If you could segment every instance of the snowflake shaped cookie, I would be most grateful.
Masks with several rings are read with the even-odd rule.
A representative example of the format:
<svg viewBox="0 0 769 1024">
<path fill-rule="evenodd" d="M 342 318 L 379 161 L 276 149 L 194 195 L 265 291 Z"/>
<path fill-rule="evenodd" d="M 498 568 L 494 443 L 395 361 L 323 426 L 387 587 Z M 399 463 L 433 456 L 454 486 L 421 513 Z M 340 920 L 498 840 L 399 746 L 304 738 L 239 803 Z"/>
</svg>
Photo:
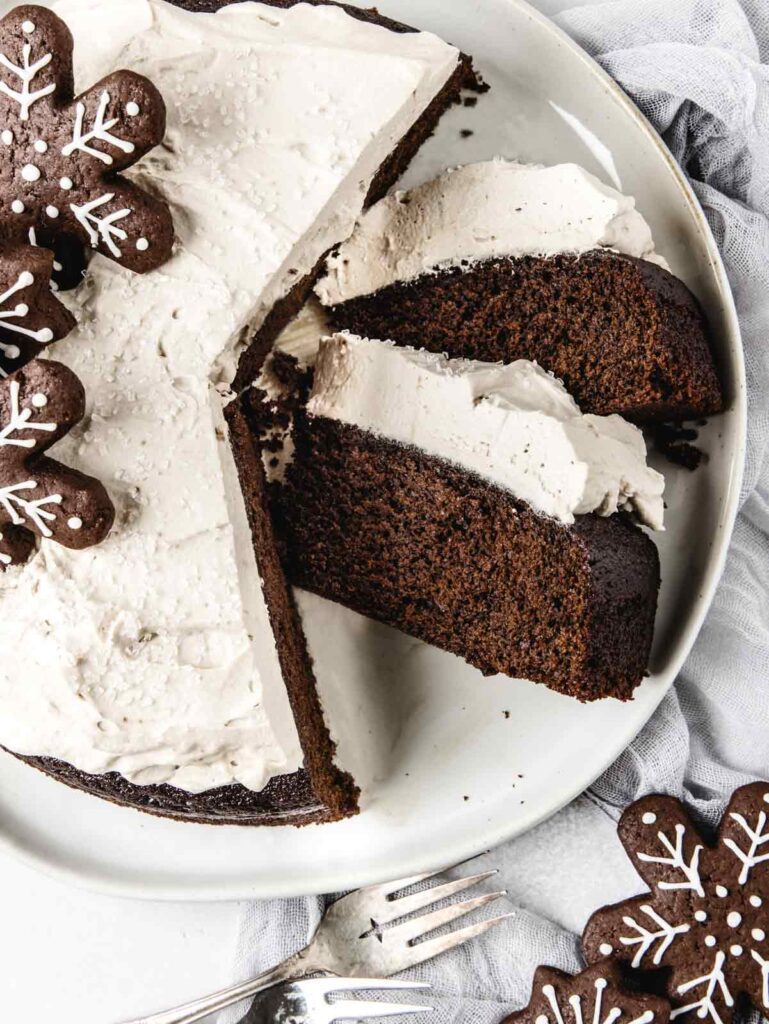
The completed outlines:
<svg viewBox="0 0 769 1024">
<path fill-rule="evenodd" d="M 108 534 L 114 520 L 114 507 L 100 482 L 47 457 L 44 453 L 81 420 L 85 412 L 85 398 L 81 382 L 66 366 L 47 360 L 35 360 L 0 383 L 0 566 L 3 570 L 26 560 L 33 550 L 35 536 L 52 539 L 70 549 L 81 549 L 101 542 Z"/>
<path fill-rule="evenodd" d="M 674 1006 L 670 1020 L 708 1020 L 716 1024 L 729 1023 L 742 996 L 760 1010 L 769 1011 L 769 783 L 758 783 L 736 790 L 722 820 L 715 848 L 708 845 L 692 823 L 680 802 L 670 797 L 649 796 L 627 809 L 619 824 L 619 836 L 640 876 L 652 888 L 650 893 L 598 911 L 588 923 L 582 943 L 589 963 L 604 957 L 618 958 L 641 970 L 669 969 L 668 992 Z"/>
<path fill-rule="evenodd" d="M 535 973 L 529 1005 L 523 1010 L 510 1015 L 502 1024 L 668 1024 L 670 1007 L 666 1000 L 642 993 L 631 993 L 622 988 L 618 966 L 610 961 L 605 961 L 573 976 L 550 967 L 538 967 Z"/>
<path fill-rule="evenodd" d="M 173 227 L 168 206 L 119 174 L 162 141 L 165 130 L 165 105 L 155 86 L 144 77 L 129 71 L 116 71 L 79 96 L 73 99 L 73 39 L 64 22 L 46 8 L 28 5 L 15 8 L 0 21 L 0 218 L 4 235 L 15 241 L 27 240 L 31 229 L 46 247 L 58 236 L 73 236 L 122 265 L 140 273 L 155 268 L 169 257 L 173 242 Z"/>
<path fill-rule="evenodd" d="M 53 254 L 47 250 L 30 246 L 0 247 L 0 377 L 6 376 L 36 356 L 49 344 L 66 336 L 74 326 L 74 319 L 67 309 L 56 299 L 51 290 L 51 276 L 54 264 Z"/>
</svg>

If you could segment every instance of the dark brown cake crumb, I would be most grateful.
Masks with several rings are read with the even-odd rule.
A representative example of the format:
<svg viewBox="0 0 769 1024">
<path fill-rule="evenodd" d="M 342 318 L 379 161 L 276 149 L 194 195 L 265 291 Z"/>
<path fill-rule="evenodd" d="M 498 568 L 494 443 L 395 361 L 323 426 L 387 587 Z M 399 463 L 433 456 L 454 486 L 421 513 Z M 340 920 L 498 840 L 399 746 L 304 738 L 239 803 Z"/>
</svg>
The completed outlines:
<svg viewBox="0 0 769 1024">
<path fill-rule="evenodd" d="M 306 404 L 312 384 L 312 369 L 303 367 L 295 357 L 276 349 L 270 356 L 268 361 L 269 371 L 281 388 L 280 395 L 269 395 L 262 389 L 254 387 L 244 392 L 242 400 L 252 432 L 267 451 L 279 451 L 283 442 L 275 434 L 289 430 L 296 412 Z"/>
<path fill-rule="evenodd" d="M 692 471 L 696 469 L 708 459 L 706 453 L 691 443 L 698 438 L 698 431 L 693 428 L 687 428 L 679 424 L 662 423 L 651 425 L 649 429 L 655 449 L 671 463 Z"/>
<path fill-rule="evenodd" d="M 497 673 L 532 679 L 585 701 L 610 696 L 629 699 L 647 667 L 659 584 L 659 562 L 655 544 L 624 516 L 582 516 L 570 527 L 540 515 L 507 492 L 449 463 L 334 421 L 299 416 L 295 428 L 296 453 L 279 496 L 279 522 L 286 541 L 286 569 L 292 582 L 462 657 L 488 675 Z"/>
<path fill-rule="evenodd" d="M 518 359 L 532 359 L 562 380 L 583 411 L 603 415 L 618 413 L 638 422 L 679 421 L 721 412 L 723 401 L 701 308 L 689 290 L 671 274 L 650 262 L 596 249 L 579 257 L 569 255 L 494 259 L 402 282 L 333 307 L 329 313 L 336 329 L 466 358 L 508 363 Z"/>
</svg>

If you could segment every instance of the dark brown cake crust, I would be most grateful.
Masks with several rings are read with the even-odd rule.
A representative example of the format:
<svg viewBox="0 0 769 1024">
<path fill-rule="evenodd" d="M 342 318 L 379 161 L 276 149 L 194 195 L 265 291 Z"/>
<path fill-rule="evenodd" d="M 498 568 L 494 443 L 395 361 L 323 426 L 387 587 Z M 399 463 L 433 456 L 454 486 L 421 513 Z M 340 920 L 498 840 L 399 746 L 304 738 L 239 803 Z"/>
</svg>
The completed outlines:
<svg viewBox="0 0 769 1024">
<path fill-rule="evenodd" d="M 178 788 L 166 785 L 141 786 L 130 783 L 120 774 L 89 775 L 64 762 L 54 759 L 13 755 L 24 762 L 72 788 L 106 800 L 112 803 L 129 807 L 161 817 L 196 823 L 231 825 L 302 825 L 331 820 L 328 810 L 318 799 L 313 790 L 307 773 L 302 771 L 273 778 L 262 791 L 257 793 L 239 785 L 222 787 L 199 794 L 192 794 Z"/>
<path fill-rule="evenodd" d="M 286 681 L 307 758 L 313 730 L 319 745 L 306 770 L 273 779 L 259 794 L 237 784 L 195 795 L 170 786 L 135 786 L 118 774 L 89 775 L 52 758 L 20 757 L 26 762 L 70 786 L 107 800 L 163 817 L 210 824 L 265 825 L 295 825 L 334 820 L 355 812 L 357 805 L 357 788 L 349 775 L 334 768 L 331 759 L 333 745 L 320 715 L 311 672 L 306 651 L 299 653 L 299 634 L 294 633 L 289 647 L 291 664 Z M 457 100 L 462 89 L 485 90 L 473 70 L 470 58 L 463 56 L 453 76 L 379 169 L 366 198 L 369 205 L 383 196 L 403 173 L 425 140 L 431 135 L 444 112 Z M 304 305 L 325 262 L 325 255 L 311 274 L 298 281 L 285 298 L 278 302 L 242 357 L 234 387 L 239 391 L 253 381 L 278 335 Z M 292 598 L 287 606 L 281 590 L 288 592 L 278 560 L 268 546 L 258 552 L 261 566 L 267 559 L 273 570 L 268 604 L 273 621 L 277 615 L 288 633 L 297 626 Z M 263 477 L 253 473 L 253 452 L 235 442 L 234 455 L 242 479 L 249 481 L 251 514 L 258 508 Z M 360 20 L 376 23 L 398 33 L 416 30 L 383 17 L 376 12 L 335 3 Z M 227 5 L 228 0 L 169 0 L 177 6 L 191 11 L 211 12 Z M 326 6 L 334 0 L 262 0 L 272 6 L 286 8 L 303 1 Z M 310 695 L 305 709 L 296 711 L 304 693 Z M 239 411 L 230 412 L 230 429 L 239 416 Z"/>
<path fill-rule="evenodd" d="M 275 498 L 286 550 L 284 561 L 291 582 L 465 658 L 485 674 L 499 673 L 529 678 L 585 701 L 610 696 L 628 700 L 645 673 L 651 645 L 659 579 L 659 561 L 655 544 L 625 516 L 580 516 L 571 528 L 540 515 L 502 489 L 444 461 L 326 418 L 298 420 L 295 459 Z"/>
<path fill-rule="evenodd" d="M 357 813 L 359 790 L 351 776 L 337 767 L 334 762 L 336 750 L 325 723 L 312 665 L 298 610 L 280 562 L 279 550 L 271 518 L 266 477 L 259 445 L 249 426 L 240 400 L 235 400 L 226 410 L 231 445 L 238 470 L 264 593 L 282 672 L 304 756 L 304 769 L 311 781 L 313 791 L 327 809 L 327 820 L 334 820 Z"/>
<path fill-rule="evenodd" d="M 330 310 L 334 328 L 464 358 L 508 362 L 521 358 L 533 360 L 562 379 L 584 412 L 606 415 L 616 412 L 638 422 L 675 421 L 714 414 L 723 410 L 721 391 L 708 341 L 706 320 L 696 299 L 683 283 L 661 267 L 632 257 L 596 250 L 577 257 L 568 254 L 545 258 L 498 259 L 420 277 L 338 305 Z"/>
</svg>

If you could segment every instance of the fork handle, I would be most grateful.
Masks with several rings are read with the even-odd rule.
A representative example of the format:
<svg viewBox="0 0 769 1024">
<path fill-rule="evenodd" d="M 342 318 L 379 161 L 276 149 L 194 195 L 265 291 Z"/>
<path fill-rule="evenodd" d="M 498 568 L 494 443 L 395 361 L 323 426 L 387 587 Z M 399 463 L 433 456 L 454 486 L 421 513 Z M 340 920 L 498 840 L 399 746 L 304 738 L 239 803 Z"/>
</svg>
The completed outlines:
<svg viewBox="0 0 769 1024">
<path fill-rule="evenodd" d="M 255 995 L 269 988 L 286 981 L 304 977 L 321 969 L 319 965 L 313 962 L 308 948 L 294 955 L 274 968 L 249 981 L 217 992 L 208 996 L 151 1016 L 139 1018 L 124 1024 L 194 1024 L 209 1015 Z"/>
</svg>

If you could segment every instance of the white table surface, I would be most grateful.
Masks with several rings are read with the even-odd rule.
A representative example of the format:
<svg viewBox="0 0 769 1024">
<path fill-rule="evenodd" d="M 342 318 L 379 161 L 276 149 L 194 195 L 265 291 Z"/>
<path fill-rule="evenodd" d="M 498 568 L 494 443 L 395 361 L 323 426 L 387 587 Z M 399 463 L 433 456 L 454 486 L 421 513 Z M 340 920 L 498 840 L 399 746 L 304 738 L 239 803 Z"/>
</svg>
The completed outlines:
<svg viewBox="0 0 769 1024">
<path fill-rule="evenodd" d="M 32 1024 L 112 1024 L 183 1001 L 230 982 L 239 916 L 239 904 L 146 903 L 109 898 L 66 887 L 0 854 L 0 993 L 4 1020 L 28 1021 Z M 549 14 L 589 0 L 532 0 L 537 7 Z"/>
</svg>

